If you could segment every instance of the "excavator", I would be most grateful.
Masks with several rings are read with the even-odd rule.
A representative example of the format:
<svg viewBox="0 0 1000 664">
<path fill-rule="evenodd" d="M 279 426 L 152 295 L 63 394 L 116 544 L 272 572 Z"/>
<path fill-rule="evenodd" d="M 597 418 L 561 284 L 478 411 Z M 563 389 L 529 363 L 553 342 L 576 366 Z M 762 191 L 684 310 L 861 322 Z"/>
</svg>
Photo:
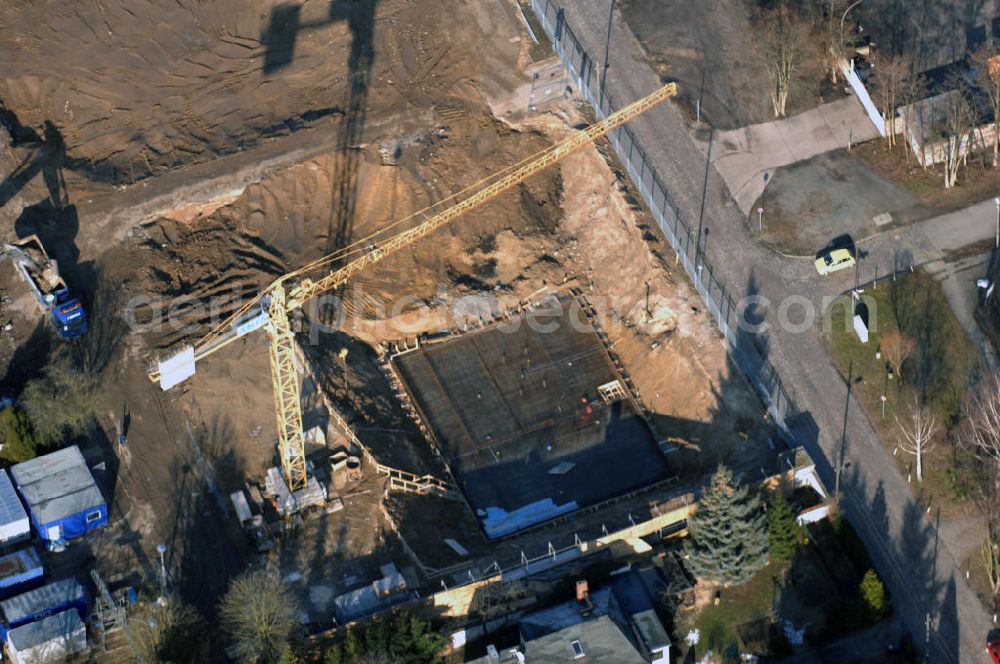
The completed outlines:
<svg viewBox="0 0 1000 664">
<path fill-rule="evenodd" d="M 333 253 L 320 258 L 278 278 L 194 344 L 185 346 L 171 356 L 155 361 L 148 371 L 149 378 L 166 391 L 195 374 L 196 363 L 259 328 L 267 335 L 278 432 L 278 448 L 284 482 L 292 493 L 305 490 L 310 480 L 306 461 L 298 376 L 295 361 L 295 341 L 289 315 L 312 298 L 339 288 L 356 275 L 515 186 L 617 128 L 677 93 L 676 84 L 670 83 L 575 133 L 568 138 L 451 195 Z M 412 227 L 397 231 L 404 224 Z"/>
</svg>

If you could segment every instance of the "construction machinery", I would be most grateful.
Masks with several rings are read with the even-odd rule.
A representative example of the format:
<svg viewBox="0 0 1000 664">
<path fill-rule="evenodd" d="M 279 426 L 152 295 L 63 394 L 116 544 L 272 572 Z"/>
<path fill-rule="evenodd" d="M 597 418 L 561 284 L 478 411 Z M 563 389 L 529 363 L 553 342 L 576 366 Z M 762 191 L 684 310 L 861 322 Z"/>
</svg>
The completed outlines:
<svg viewBox="0 0 1000 664">
<path fill-rule="evenodd" d="M 269 341 L 269 353 L 277 419 L 279 455 L 284 479 L 291 493 L 306 492 L 314 478 L 310 478 L 305 457 L 298 375 L 295 362 L 296 348 L 289 315 L 312 298 L 340 287 L 356 275 L 471 210 L 480 206 L 676 94 L 676 84 L 670 83 L 582 130 L 567 139 L 388 226 L 373 234 L 278 278 L 195 344 L 155 363 L 148 372 L 150 378 L 166 391 L 194 374 L 197 362 L 255 330 L 264 329 Z M 395 231 L 405 223 L 412 226 L 400 232 Z"/>
<path fill-rule="evenodd" d="M 0 256 L 5 255 L 10 256 L 18 272 L 27 284 L 53 326 L 63 339 L 74 339 L 86 333 L 88 326 L 86 312 L 79 298 L 71 292 L 60 274 L 57 261 L 50 259 L 37 235 L 33 235 L 26 238 L 0 246 Z"/>
</svg>

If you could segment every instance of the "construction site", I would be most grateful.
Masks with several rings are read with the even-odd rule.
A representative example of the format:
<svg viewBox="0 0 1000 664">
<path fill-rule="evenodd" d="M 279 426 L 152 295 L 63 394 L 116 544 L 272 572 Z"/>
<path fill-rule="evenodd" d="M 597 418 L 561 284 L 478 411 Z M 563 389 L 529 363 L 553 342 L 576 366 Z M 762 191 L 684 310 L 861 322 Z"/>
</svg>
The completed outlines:
<svg viewBox="0 0 1000 664">
<path fill-rule="evenodd" d="M 85 455 L 114 460 L 109 527 L 86 546 L 106 577 L 156 573 L 159 544 L 171 585 L 200 610 L 211 614 L 229 579 L 256 562 L 276 570 L 307 604 L 309 621 L 320 630 L 442 588 L 544 567 L 620 541 L 632 552 L 684 525 L 694 488 L 722 460 L 749 478 L 776 472 L 781 441 L 752 390 L 728 360 L 722 337 L 601 136 L 617 126 L 592 116 L 514 1 L 435 3 L 433 10 L 408 0 L 384 2 L 304 3 L 293 12 L 261 2 L 259 24 L 243 25 L 251 14 L 204 3 L 191 10 L 203 42 L 202 62 L 164 52 L 196 69 L 179 75 L 131 59 L 124 82 L 153 71 L 141 86 L 78 79 L 36 62 L 82 57 L 113 58 L 104 41 L 132 39 L 109 18 L 96 37 L 50 51 L 43 37 L 70 18 L 54 11 L 31 34 L 14 35 L 9 18 L 36 11 L 29 7 L 0 10 L 0 43 L 12 46 L 29 74 L 0 80 L 7 139 L 0 149 L 0 221 L 5 238 L 37 234 L 87 308 L 91 329 L 71 346 L 60 346 L 15 278 L 4 282 L 3 389 L 15 393 L 54 357 L 66 354 L 101 383 L 101 410 L 81 445 Z M 103 116 L 79 109 L 69 89 L 102 84 L 116 91 Z M 102 9 L 129 25 L 151 20 L 161 8 L 114 1 Z M 169 84 L 180 88 L 178 106 L 150 101 Z M 369 599 L 362 591 L 374 582 L 388 589 Z M 663 90 L 647 104 L 672 102 Z M 135 49 L 119 43 L 119 58 Z"/>
</svg>

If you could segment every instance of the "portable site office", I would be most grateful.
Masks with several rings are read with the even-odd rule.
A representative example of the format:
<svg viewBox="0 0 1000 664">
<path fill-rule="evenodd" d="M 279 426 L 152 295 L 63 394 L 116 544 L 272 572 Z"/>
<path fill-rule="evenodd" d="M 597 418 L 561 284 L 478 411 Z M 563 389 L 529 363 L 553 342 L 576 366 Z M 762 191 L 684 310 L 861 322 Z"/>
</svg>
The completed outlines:
<svg viewBox="0 0 1000 664">
<path fill-rule="evenodd" d="M 6 471 L 0 468 L 0 545 L 6 545 L 30 538 L 30 524 L 28 515 Z"/>
<path fill-rule="evenodd" d="M 11 468 L 14 483 L 27 505 L 31 520 L 42 540 L 52 542 L 79 537 L 92 530 L 108 523 L 108 509 L 107 504 L 88 467 L 78 446 L 73 446 L 17 464 Z"/>
<path fill-rule="evenodd" d="M 85 589 L 77 579 L 71 578 L 50 583 L 8 599 L 0 601 L 0 611 L 3 615 L 3 631 L 8 632 L 16 627 L 36 621 L 40 618 L 70 609 L 75 609 L 78 616 L 87 614 L 88 606 L 88 597 Z"/>
<path fill-rule="evenodd" d="M 39 621 L 26 624 L 11 630 L 7 636 L 8 653 L 15 664 L 33 664 L 37 662 L 60 661 L 67 655 L 87 651 L 86 628 L 76 611 L 68 610 L 47 617 Z"/>
</svg>

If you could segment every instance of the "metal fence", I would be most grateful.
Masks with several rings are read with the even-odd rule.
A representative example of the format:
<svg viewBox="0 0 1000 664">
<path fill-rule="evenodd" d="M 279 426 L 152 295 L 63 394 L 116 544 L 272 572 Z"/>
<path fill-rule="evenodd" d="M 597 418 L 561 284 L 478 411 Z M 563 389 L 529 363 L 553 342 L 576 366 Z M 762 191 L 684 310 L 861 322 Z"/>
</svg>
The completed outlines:
<svg viewBox="0 0 1000 664">
<path fill-rule="evenodd" d="M 645 152 L 628 126 L 621 126 L 608 135 L 609 139 L 664 235 L 668 240 L 727 340 L 734 361 L 757 389 L 774 422 L 787 433 L 787 422 L 797 413 L 792 401 L 774 369 L 757 346 L 757 335 L 743 331 L 739 322 L 747 314 L 741 296 L 734 297 L 718 278 L 712 267 L 705 259 L 697 232 L 682 219 L 679 209 L 672 201 L 668 189 L 646 157 Z M 552 0 L 531 0 L 531 6 L 581 94 L 593 107 L 600 118 L 609 115 L 615 108 L 611 96 L 606 94 L 600 80 L 600 69 L 584 48 L 567 23 L 564 9 Z"/>
</svg>

